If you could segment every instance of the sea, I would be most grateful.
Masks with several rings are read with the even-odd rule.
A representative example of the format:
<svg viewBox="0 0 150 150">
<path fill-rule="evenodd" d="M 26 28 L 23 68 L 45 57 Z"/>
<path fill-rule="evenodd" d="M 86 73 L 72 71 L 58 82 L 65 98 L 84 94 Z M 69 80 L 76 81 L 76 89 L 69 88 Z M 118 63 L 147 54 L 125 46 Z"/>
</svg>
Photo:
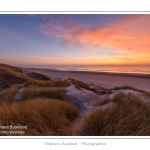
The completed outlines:
<svg viewBox="0 0 150 150">
<path fill-rule="evenodd" d="M 101 72 L 119 73 L 130 73 L 135 74 L 133 73 L 138 74 L 150 74 L 150 65 L 88 65 L 82 66 L 84 65 L 73 66 L 63 65 L 59 66 L 61 65 L 54 66 L 50 65 L 51 66 L 32 66 L 32 68 L 42 68 L 55 70 L 70 71 L 80 71 Z"/>
</svg>

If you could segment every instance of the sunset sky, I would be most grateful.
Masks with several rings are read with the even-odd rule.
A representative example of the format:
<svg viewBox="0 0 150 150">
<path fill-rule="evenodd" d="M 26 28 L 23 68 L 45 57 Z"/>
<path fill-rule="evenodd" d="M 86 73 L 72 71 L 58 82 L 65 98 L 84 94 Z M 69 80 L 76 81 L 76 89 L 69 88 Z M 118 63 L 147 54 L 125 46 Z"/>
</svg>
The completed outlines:
<svg viewBox="0 0 150 150">
<path fill-rule="evenodd" d="M 56 15 L 48 14 L 50 15 L 6 15 L 0 14 L 0 63 L 15 65 L 26 66 L 38 66 L 61 65 L 87 65 L 92 64 L 92 65 L 115 64 L 150 64 L 150 15 L 135 15 L 103 14 L 83 15 L 79 14 L 73 15 L 66 14 Z"/>
</svg>

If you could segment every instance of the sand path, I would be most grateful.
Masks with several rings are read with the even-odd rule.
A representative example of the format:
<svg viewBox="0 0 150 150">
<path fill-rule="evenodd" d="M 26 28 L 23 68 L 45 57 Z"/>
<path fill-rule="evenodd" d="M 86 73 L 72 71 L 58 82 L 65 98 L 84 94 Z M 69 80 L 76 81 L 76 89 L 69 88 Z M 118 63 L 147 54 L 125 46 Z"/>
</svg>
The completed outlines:
<svg viewBox="0 0 150 150">
<path fill-rule="evenodd" d="M 21 98 L 22 94 L 26 88 L 24 85 L 23 87 L 21 87 L 18 91 L 18 92 L 14 97 L 14 102 L 18 102 Z"/>
<path fill-rule="evenodd" d="M 111 90 L 113 91 L 109 94 L 105 94 L 101 95 L 85 89 L 80 89 L 80 90 L 76 88 L 72 83 L 70 86 L 66 88 L 67 92 L 67 98 L 68 102 L 72 104 L 77 106 L 79 108 L 81 116 L 82 115 L 86 115 L 90 113 L 95 110 L 100 109 L 104 110 L 113 106 L 114 106 L 114 102 L 110 102 L 103 105 L 97 107 L 93 105 L 98 99 L 99 101 L 104 99 L 107 98 L 113 99 L 114 96 L 119 93 L 122 92 L 126 94 L 131 93 L 143 98 L 142 93 L 141 93 L 131 90 L 125 89 L 127 90 Z"/>
<path fill-rule="evenodd" d="M 91 91 L 83 89 L 80 90 L 76 88 L 72 83 L 70 86 L 66 88 L 67 92 L 67 98 L 68 102 L 70 102 L 72 104 L 76 105 L 79 109 L 81 114 L 87 113 L 86 114 L 94 109 L 94 107 L 92 105 L 93 102 L 101 98 L 101 95 L 99 95 Z"/>
</svg>

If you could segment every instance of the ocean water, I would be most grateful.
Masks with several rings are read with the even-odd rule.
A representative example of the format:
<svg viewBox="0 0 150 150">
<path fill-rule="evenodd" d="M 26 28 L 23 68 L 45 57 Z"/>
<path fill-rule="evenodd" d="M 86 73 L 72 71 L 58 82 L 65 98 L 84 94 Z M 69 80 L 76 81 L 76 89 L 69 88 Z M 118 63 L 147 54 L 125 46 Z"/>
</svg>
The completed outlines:
<svg viewBox="0 0 150 150">
<path fill-rule="evenodd" d="M 49 66 L 44 68 L 47 68 L 55 70 L 71 71 L 85 71 L 100 72 L 106 72 L 121 73 L 129 73 L 144 74 L 150 74 L 150 65 L 98 65 L 100 66 L 96 65 L 98 66 Z"/>
</svg>

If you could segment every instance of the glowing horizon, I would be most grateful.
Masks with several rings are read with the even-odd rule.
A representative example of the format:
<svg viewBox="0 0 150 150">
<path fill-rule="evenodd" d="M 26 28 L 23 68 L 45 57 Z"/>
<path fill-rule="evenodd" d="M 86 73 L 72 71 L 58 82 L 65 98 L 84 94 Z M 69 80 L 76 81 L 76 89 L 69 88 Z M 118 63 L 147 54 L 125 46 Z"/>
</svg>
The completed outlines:
<svg viewBox="0 0 150 150">
<path fill-rule="evenodd" d="M 105 15 L 101 14 L 97 15 L 66 15 L 54 15 L 50 14 L 48 15 L 0 15 L 0 63 L 16 65 L 36 66 L 41 65 L 41 66 L 56 65 L 115 65 L 134 64 L 132 65 L 141 64 L 150 64 L 150 15 L 122 15 L 117 14 Z"/>
</svg>

